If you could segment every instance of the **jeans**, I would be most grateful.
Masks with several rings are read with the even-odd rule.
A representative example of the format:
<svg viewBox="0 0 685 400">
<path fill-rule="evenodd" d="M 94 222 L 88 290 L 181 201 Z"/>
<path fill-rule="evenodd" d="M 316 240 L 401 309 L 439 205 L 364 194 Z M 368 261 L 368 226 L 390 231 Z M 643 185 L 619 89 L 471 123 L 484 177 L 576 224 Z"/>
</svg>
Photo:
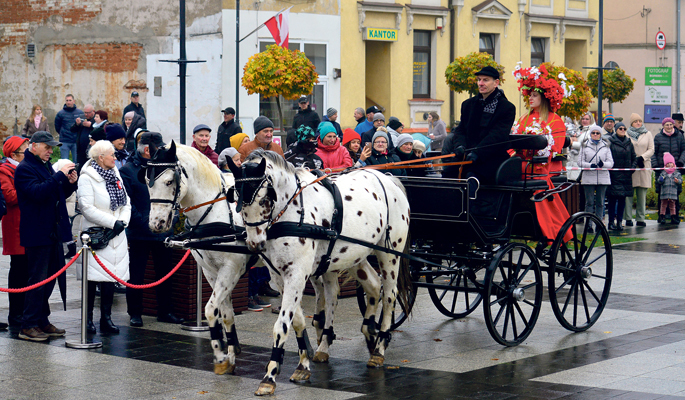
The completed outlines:
<svg viewBox="0 0 685 400">
<path fill-rule="evenodd" d="M 636 207 L 636 220 L 644 223 L 646 211 L 646 195 L 649 188 L 639 187 L 634 187 L 637 202 Z M 626 204 L 624 214 L 624 220 L 632 220 L 632 213 L 633 197 L 629 195 L 626 199 Z"/>
<path fill-rule="evenodd" d="M 76 143 L 72 143 L 62 142 L 62 146 L 60 148 L 60 153 L 61 151 L 60 158 L 63 159 L 69 159 L 69 156 L 71 152 L 72 159 L 75 163 L 77 157 L 76 153 L 77 149 L 77 145 Z"/>
<path fill-rule="evenodd" d="M 65 265 L 64 253 L 61 242 L 56 242 L 51 245 L 47 246 L 26 247 L 26 253 L 28 257 L 28 270 L 29 278 L 27 284 L 32 285 L 44 280 L 56 272 Z M 29 329 L 35 327 L 42 328 L 50 324 L 48 317 L 50 314 L 49 299 L 51 295 L 55 284 L 55 280 L 25 293 L 25 306 L 23 316 L 22 329 Z"/>
<path fill-rule="evenodd" d="M 609 207 L 608 211 L 609 217 L 609 224 L 617 220 L 618 224 L 620 225 L 624 212 L 625 202 L 625 196 L 618 196 L 608 195 L 608 203 Z"/>
<path fill-rule="evenodd" d="M 600 220 L 603 218 L 604 210 L 605 195 L 608 185 L 583 185 L 585 196 L 585 211 L 587 212 L 594 213 Z"/>
<path fill-rule="evenodd" d="M 130 276 L 129 283 L 139 285 L 144 283 L 145 270 L 147 266 L 148 256 L 151 251 L 154 264 L 156 280 L 163 278 L 174 267 L 172 259 L 172 250 L 166 247 L 163 242 L 158 241 L 136 240 L 129 240 L 129 270 Z M 173 311 L 173 304 L 171 295 L 172 287 L 172 277 L 156 287 L 156 295 L 158 316 L 164 315 Z M 126 294 L 128 313 L 131 316 L 138 316 L 142 315 L 143 307 L 143 289 L 135 289 L 127 288 Z"/>
<path fill-rule="evenodd" d="M 8 276 L 8 288 L 22 288 L 28 286 L 27 283 L 29 279 L 28 266 L 28 256 L 25 254 L 21 255 L 10 255 L 10 268 Z M 25 293 L 9 293 L 9 318 L 10 322 L 16 322 L 21 321 L 24 310 L 25 302 Z"/>
</svg>

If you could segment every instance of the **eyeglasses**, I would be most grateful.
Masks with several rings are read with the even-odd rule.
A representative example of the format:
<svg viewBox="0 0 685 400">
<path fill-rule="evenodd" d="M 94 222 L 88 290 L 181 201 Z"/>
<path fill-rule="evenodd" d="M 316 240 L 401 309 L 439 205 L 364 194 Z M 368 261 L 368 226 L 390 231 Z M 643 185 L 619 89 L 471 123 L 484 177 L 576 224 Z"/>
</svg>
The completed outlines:
<svg viewBox="0 0 685 400">
<path fill-rule="evenodd" d="M 601 133 L 602 132 L 593 131 L 595 132 L 591 132 L 591 135 L 600 135 Z"/>
<path fill-rule="evenodd" d="M 375 141 L 374 144 L 387 144 L 387 141 Z"/>
<path fill-rule="evenodd" d="M 617 130 L 628 130 L 624 127 L 620 127 L 622 128 L 617 128 Z"/>
</svg>

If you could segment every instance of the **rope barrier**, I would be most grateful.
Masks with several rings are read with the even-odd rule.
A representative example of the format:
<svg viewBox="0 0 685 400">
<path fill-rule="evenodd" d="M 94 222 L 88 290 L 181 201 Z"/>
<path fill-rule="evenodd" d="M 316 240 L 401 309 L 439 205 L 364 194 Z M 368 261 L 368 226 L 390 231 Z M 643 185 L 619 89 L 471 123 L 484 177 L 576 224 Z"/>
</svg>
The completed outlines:
<svg viewBox="0 0 685 400">
<path fill-rule="evenodd" d="M 74 257 L 62 268 L 54 274 L 48 278 L 40 282 L 34 284 L 30 286 L 22 288 L 0 288 L 0 292 L 15 293 L 23 293 L 29 291 L 46 284 L 55 279 L 60 275 L 66 271 L 76 260 L 82 252 L 81 248 Z"/>
<path fill-rule="evenodd" d="M 566 170 L 572 170 L 595 171 L 652 171 L 663 170 L 668 169 L 664 167 L 646 168 L 591 168 L 571 167 L 567 167 Z M 683 169 L 683 168 L 674 167 L 678 170 Z"/>
<path fill-rule="evenodd" d="M 188 257 L 192 250 L 187 250 L 183 257 L 179 262 L 169 273 L 159 280 L 148 284 L 142 285 L 131 284 L 122 280 L 114 274 L 108 269 L 105 266 L 97 256 L 95 252 L 91 248 L 91 252 L 95 260 L 103 270 L 118 282 L 124 285 L 129 288 L 136 289 L 145 289 L 153 287 L 159 285 L 165 281 L 178 270 Z"/>
</svg>

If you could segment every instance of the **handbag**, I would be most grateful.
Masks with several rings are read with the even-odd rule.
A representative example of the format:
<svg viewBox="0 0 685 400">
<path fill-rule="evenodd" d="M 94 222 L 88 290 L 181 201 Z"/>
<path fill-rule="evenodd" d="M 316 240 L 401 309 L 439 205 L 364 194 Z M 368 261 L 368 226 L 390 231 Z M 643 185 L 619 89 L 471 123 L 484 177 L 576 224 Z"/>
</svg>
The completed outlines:
<svg viewBox="0 0 685 400">
<path fill-rule="evenodd" d="M 115 236 L 113 230 L 109 228 L 103 227 L 91 227 L 83 231 L 82 231 L 80 236 L 84 234 L 88 234 L 90 238 L 90 247 L 94 250 L 99 250 L 107 247 L 109 241 Z"/>
</svg>

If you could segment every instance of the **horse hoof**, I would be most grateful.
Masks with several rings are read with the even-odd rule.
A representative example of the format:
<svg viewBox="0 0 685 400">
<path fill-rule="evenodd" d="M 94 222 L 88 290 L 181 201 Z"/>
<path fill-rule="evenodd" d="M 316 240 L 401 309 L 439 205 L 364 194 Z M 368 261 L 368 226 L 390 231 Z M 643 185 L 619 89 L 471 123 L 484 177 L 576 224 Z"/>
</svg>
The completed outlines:
<svg viewBox="0 0 685 400">
<path fill-rule="evenodd" d="M 311 375 L 311 371 L 303 369 L 297 369 L 292 375 L 290 378 L 290 382 L 307 381 L 310 379 Z"/>
<path fill-rule="evenodd" d="M 384 356 L 375 354 L 377 355 L 372 355 L 367 363 L 367 367 L 372 368 L 379 368 L 383 366 L 384 360 Z"/>
<path fill-rule="evenodd" d="M 255 393 L 256 396 L 258 396 L 273 395 L 275 390 L 276 384 L 271 382 L 261 382 L 258 389 Z"/>
<path fill-rule="evenodd" d="M 223 375 L 227 373 L 233 373 L 235 369 L 236 365 L 234 364 L 229 364 L 229 360 L 227 358 L 226 360 L 220 363 L 215 363 L 214 366 L 214 373 L 218 375 Z"/>
<path fill-rule="evenodd" d="M 329 354 L 327 353 L 320 352 L 316 352 L 313 358 L 312 359 L 313 362 L 320 363 L 327 363 L 329 360 Z"/>
</svg>

